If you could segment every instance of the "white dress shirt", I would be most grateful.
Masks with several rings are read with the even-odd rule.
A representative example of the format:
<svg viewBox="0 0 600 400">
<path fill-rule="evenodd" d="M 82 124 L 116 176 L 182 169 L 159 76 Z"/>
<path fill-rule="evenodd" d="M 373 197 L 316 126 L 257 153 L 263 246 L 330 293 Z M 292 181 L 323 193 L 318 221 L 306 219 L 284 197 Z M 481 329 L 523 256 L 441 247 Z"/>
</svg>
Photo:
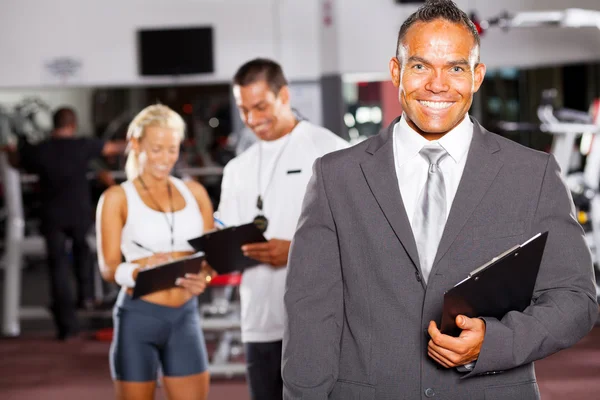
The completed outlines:
<svg viewBox="0 0 600 400">
<path fill-rule="evenodd" d="M 429 167 L 428 163 L 419 153 L 424 145 L 437 142 L 450 154 L 441 161 L 440 168 L 443 174 L 445 185 L 447 219 L 463 173 L 469 148 L 473 134 L 473 124 L 467 114 L 463 121 L 440 139 L 430 142 L 408 125 L 404 116 L 394 127 L 393 136 L 393 146 L 395 165 L 399 188 L 406 212 L 412 227 L 414 214 L 420 194 L 425 186 Z"/>
<path fill-rule="evenodd" d="M 450 155 L 440 161 L 440 168 L 443 174 L 445 183 L 447 219 L 464 170 L 469 149 L 473 135 L 473 124 L 467 114 L 461 123 L 437 141 L 429 141 L 422 136 L 409 126 L 404 117 L 395 125 L 393 135 L 393 147 L 396 172 L 401 195 L 411 225 L 413 229 L 413 217 L 420 194 L 425 186 L 429 167 L 428 162 L 418 153 L 425 144 L 438 142 Z M 457 367 L 458 372 L 468 372 L 474 368 L 475 362 Z"/>
</svg>

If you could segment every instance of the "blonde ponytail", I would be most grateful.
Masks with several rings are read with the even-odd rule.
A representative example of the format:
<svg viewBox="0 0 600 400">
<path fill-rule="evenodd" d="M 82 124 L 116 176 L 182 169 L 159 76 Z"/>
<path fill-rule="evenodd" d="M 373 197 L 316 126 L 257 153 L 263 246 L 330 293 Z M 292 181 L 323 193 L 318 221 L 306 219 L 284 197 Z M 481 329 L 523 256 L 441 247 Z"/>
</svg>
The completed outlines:
<svg viewBox="0 0 600 400">
<path fill-rule="evenodd" d="M 133 119 L 129 125 L 127 133 L 127 139 L 129 143 L 128 154 L 125 167 L 125 172 L 128 180 L 133 180 L 139 176 L 143 169 L 144 160 L 140 160 L 141 154 L 137 154 L 135 150 L 131 147 L 132 140 L 139 141 L 143 139 L 145 127 L 156 126 L 171 129 L 177 132 L 180 136 L 182 142 L 185 134 L 185 123 L 181 116 L 165 105 L 158 104 L 146 107 Z"/>
<path fill-rule="evenodd" d="M 126 176 L 128 180 L 133 180 L 138 177 L 140 173 L 139 164 L 137 158 L 137 156 L 133 150 L 130 150 L 127 157 L 125 166 L 125 170 Z"/>
</svg>

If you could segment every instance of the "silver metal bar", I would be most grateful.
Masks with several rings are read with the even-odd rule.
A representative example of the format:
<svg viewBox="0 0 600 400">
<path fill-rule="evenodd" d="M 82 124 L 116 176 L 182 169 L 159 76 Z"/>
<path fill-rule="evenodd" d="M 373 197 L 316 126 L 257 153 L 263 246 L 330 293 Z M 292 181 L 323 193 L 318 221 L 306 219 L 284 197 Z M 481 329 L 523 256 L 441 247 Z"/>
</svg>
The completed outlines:
<svg viewBox="0 0 600 400">
<path fill-rule="evenodd" d="M 232 378 L 236 376 L 244 376 L 246 373 L 246 365 L 242 361 L 237 363 L 217 364 L 218 365 L 210 364 L 208 368 L 211 376 L 218 376 L 228 378 Z"/>
<path fill-rule="evenodd" d="M 2 330 L 4 336 L 19 336 L 20 330 L 19 309 L 21 297 L 21 280 L 22 246 L 24 235 L 24 219 L 19 172 L 10 166 L 5 152 L 0 152 L 0 175 L 4 184 L 5 205 L 7 212 L 7 220 L 5 238 L 4 296 Z"/>
</svg>

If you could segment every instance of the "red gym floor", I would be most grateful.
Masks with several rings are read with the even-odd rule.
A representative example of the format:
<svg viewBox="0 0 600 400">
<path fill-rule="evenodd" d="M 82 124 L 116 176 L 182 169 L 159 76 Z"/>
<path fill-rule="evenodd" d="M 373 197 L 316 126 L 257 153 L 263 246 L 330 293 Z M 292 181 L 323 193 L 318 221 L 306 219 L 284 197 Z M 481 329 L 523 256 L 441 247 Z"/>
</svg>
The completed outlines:
<svg viewBox="0 0 600 400">
<path fill-rule="evenodd" d="M 67 399 L 104 400 L 114 398 L 108 369 L 107 358 L 109 343 L 92 340 L 84 340 L 67 345 L 54 341 L 50 335 L 28 334 L 16 339 L 0 339 L 0 398 L 4 400 L 44 400 Z M 575 346 L 536 363 L 538 382 L 544 400 L 571 400 L 600 398 L 600 327 L 596 327 L 590 334 Z M 246 384 L 243 378 L 232 380 L 219 379 L 212 382 L 209 400 L 249 400 Z M 157 399 L 165 399 L 159 388 Z"/>
<path fill-rule="evenodd" d="M 56 342 L 53 338 L 53 327 L 50 320 L 38 321 L 23 320 L 21 326 L 23 334 L 15 339 L 0 339 L 0 400 L 106 400 L 114 398 L 108 365 L 109 342 L 90 339 L 67 344 Z M 598 326 L 586 337 L 575 346 L 536 363 L 537 376 L 543 400 L 575 400 L 600 398 L 600 319 Z M 42 266 L 32 266 L 23 275 L 22 305 L 44 307 L 48 301 L 46 271 Z M 249 400 L 246 381 L 241 377 L 233 380 L 213 379 L 208 400 Z M 98 328 L 110 326 L 110 319 L 97 321 L 83 320 L 92 333 Z M 159 388 L 156 399 L 166 399 Z M 3 289 L 2 277 L 0 273 L 0 295 Z M 215 344 L 208 342 L 209 353 Z"/>
</svg>

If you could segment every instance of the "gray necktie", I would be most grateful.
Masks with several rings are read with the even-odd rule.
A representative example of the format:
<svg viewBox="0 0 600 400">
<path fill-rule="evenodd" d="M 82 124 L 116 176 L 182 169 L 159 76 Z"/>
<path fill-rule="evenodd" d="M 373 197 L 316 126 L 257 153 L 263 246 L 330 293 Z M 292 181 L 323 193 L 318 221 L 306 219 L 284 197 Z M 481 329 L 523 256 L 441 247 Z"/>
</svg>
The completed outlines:
<svg viewBox="0 0 600 400">
<path fill-rule="evenodd" d="M 427 282 L 437 250 L 444 228 L 446 220 L 446 195 L 444 179 L 442 172 L 439 167 L 441 160 L 449 154 L 438 144 L 424 146 L 419 153 L 429 164 L 426 184 L 420 195 L 415 212 L 412 225 L 418 250 L 423 278 Z"/>
</svg>

